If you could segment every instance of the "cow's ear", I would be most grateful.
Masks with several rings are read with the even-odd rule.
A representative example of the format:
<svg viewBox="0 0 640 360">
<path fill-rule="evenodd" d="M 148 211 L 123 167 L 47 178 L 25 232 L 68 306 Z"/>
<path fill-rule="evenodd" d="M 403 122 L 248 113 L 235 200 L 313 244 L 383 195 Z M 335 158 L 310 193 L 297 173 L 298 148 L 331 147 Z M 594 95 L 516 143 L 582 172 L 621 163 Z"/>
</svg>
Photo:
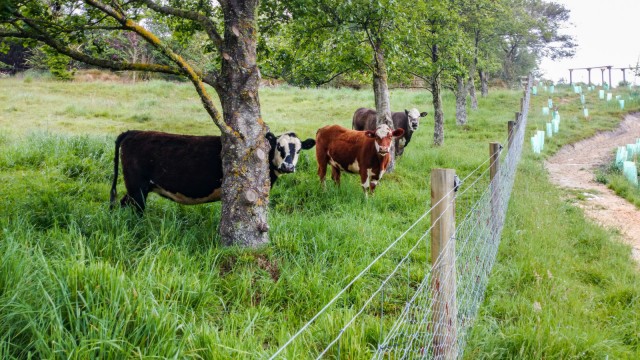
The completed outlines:
<svg viewBox="0 0 640 360">
<path fill-rule="evenodd" d="M 273 133 L 269 132 L 265 135 L 265 136 L 269 143 L 272 149 L 275 148 L 276 141 L 277 139 L 275 135 Z"/>
<path fill-rule="evenodd" d="M 375 132 L 371 130 L 368 130 L 364 131 L 365 136 L 369 137 L 370 138 L 376 138 Z"/>
<path fill-rule="evenodd" d="M 421 112 L 420 115 L 420 117 L 424 117 L 428 115 L 428 112 Z"/>
<path fill-rule="evenodd" d="M 301 148 L 305 150 L 310 149 L 314 146 L 315 146 L 315 140 L 311 138 L 309 138 L 301 143 Z"/>
<path fill-rule="evenodd" d="M 404 129 L 400 128 L 396 128 L 392 133 L 392 136 L 395 137 L 399 137 L 403 136 L 404 132 Z"/>
<path fill-rule="evenodd" d="M 405 113 L 408 117 L 409 114 L 409 111 L 405 109 Z"/>
</svg>

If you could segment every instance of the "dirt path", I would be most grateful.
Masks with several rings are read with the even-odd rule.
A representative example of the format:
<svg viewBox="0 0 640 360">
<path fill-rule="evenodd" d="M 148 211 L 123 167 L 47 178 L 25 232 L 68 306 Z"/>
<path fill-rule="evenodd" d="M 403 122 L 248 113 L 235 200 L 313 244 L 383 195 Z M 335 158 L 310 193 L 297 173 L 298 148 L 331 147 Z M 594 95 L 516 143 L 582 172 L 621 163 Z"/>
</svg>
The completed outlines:
<svg viewBox="0 0 640 360">
<path fill-rule="evenodd" d="M 601 133 L 595 136 L 572 145 L 567 145 L 544 164 L 554 184 L 567 188 L 581 190 L 585 193 L 586 200 L 579 200 L 578 205 L 584 210 L 586 215 L 603 226 L 618 229 L 624 241 L 633 247 L 632 254 L 633 258 L 640 264 L 640 211 L 633 205 L 618 196 L 604 185 L 595 181 L 595 170 L 600 166 L 612 162 L 612 152 L 615 147 L 635 142 L 635 139 L 640 138 L 640 113 L 626 116 L 619 128 L 613 131 Z"/>
</svg>

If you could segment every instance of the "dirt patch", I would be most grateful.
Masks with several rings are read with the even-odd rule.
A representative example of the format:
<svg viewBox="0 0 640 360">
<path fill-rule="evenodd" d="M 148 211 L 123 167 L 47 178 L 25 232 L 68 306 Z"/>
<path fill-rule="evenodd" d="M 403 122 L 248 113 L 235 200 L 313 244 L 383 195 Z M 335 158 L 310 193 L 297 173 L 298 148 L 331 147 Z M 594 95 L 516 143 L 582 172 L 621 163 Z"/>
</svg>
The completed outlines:
<svg viewBox="0 0 640 360">
<path fill-rule="evenodd" d="M 578 190 L 584 194 L 583 200 L 577 200 L 578 206 L 582 208 L 587 216 L 604 227 L 617 229 L 620 233 L 623 241 L 631 245 L 633 258 L 640 264 L 640 211 L 633 205 L 618 196 L 604 185 L 595 181 L 595 172 L 597 168 L 612 162 L 614 148 L 634 142 L 640 135 L 640 114 L 632 114 L 625 117 L 619 128 L 613 131 L 600 133 L 593 137 L 574 144 L 565 146 L 555 155 L 546 162 L 545 166 L 553 183 L 566 188 Z"/>
</svg>

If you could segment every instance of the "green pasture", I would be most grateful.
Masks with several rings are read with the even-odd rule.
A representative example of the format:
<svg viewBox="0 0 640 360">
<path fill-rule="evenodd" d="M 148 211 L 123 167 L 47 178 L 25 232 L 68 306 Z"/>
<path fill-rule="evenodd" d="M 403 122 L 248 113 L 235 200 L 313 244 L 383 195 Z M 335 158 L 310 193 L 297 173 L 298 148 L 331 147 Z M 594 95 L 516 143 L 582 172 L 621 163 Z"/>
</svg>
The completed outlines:
<svg viewBox="0 0 640 360">
<path fill-rule="evenodd" d="M 433 111 L 429 93 L 424 90 L 392 90 L 393 110 L 415 107 L 428 112 L 394 172 L 384 175 L 373 197 L 365 199 L 356 176 L 344 176 L 340 189 L 328 182 L 326 191 L 319 186 L 313 149 L 303 154 L 297 173 L 280 178 L 272 190 L 270 200 L 270 245 L 258 250 L 221 247 L 217 234 L 220 203 L 186 207 L 150 194 L 146 215 L 139 217 L 129 210 L 108 211 L 109 188 L 112 179 L 114 140 L 119 133 L 132 128 L 192 134 L 219 133 L 202 108 L 191 84 L 156 81 L 133 84 L 112 82 L 62 83 L 34 77 L 0 78 L 0 358 L 86 359 L 90 358 L 265 359 L 275 351 L 429 207 L 429 172 L 434 167 L 454 168 L 462 178 L 485 162 L 489 154 L 489 142 L 506 140 L 507 123 L 518 109 L 522 91 L 494 90 L 480 101 L 480 110 L 469 112 L 469 125 L 455 126 L 455 98 L 445 94 L 445 144 L 433 147 Z M 550 185 L 541 160 L 563 145 L 616 126 L 623 114 L 616 106 L 595 101 L 588 120 L 583 118 L 578 96 L 556 86 L 562 121 L 560 133 L 548 142 L 541 156 L 532 154 L 527 137 L 497 260 L 483 306 L 465 349 L 465 358 L 472 359 L 591 359 L 632 359 L 640 357 L 640 277 L 627 247 L 618 243 L 616 234 L 589 223 L 567 193 Z M 260 89 L 262 115 L 274 133 L 293 130 L 302 138 L 313 137 L 320 126 L 337 123 L 350 128 L 352 112 L 360 106 L 374 107 L 372 92 L 343 89 L 302 89 L 284 86 Z M 421 224 L 306 332 L 283 353 L 286 359 L 313 358 L 334 336 L 388 273 L 429 224 Z M 343 337 L 340 358 L 368 359 L 381 335 L 378 309 L 368 309 Z M 383 330 L 391 325 L 409 289 L 393 285 L 386 296 L 399 300 L 386 307 Z M 427 268 L 428 250 L 411 258 L 410 287 L 416 286 Z M 528 134 L 548 121 L 541 113 L 545 92 L 532 99 Z M 639 100 L 627 100 L 626 111 L 640 110 Z M 121 176 L 117 190 L 124 192 Z"/>
</svg>

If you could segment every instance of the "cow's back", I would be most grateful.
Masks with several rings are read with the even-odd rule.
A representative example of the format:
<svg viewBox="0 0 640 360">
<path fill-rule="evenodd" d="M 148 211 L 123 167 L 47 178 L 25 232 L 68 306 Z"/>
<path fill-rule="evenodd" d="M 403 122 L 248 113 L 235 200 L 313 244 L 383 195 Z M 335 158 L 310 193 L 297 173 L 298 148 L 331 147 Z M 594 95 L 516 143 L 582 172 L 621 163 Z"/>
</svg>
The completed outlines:
<svg viewBox="0 0 640 360">
<path fill-rule="evenodd" d="M 376 130 L 376 111 L 372 109 L 364 108 L 358 108 L 354 113 L 352 121 L 352 129 L 361 131 L 364 130 Z"/>
<path fill-rule="evenodd" d="M 316 136 L 316 153 L 318 158 L 328 156 L 330 160 L 340 164 L 343 169 L 346 169 L 357 160 L 362 161 L 364 155 L 375 151 L 374 140 L 366 136 L 363 131 L 350 130 L 338 125 L 331 125 L 319 129 Z"/>
<path fill-rule="evenodd" d="M 394 129 L 396 129 L 400 128 L 404 130 L 405 134 L 407 134 L 409 130 L 407 113 L 403 112 L 393 112 L 392 115 L 392 120 L 394 125 Z"/>
<path fill-rule="evenodd" d="M 214 190 L 220 188 L 222 183 L 221 140 L 219 136 L 195 136 L 171 134 L 160 132 L 145 131 L 143 132 L 135 132 L 125 137 L 121 143 L 121 157 L 124 171 L 138 176 L 154 185 L 168 192 L 179 194 L 192 199 L 204 198 L 211 195 Z"/>
</svg>

